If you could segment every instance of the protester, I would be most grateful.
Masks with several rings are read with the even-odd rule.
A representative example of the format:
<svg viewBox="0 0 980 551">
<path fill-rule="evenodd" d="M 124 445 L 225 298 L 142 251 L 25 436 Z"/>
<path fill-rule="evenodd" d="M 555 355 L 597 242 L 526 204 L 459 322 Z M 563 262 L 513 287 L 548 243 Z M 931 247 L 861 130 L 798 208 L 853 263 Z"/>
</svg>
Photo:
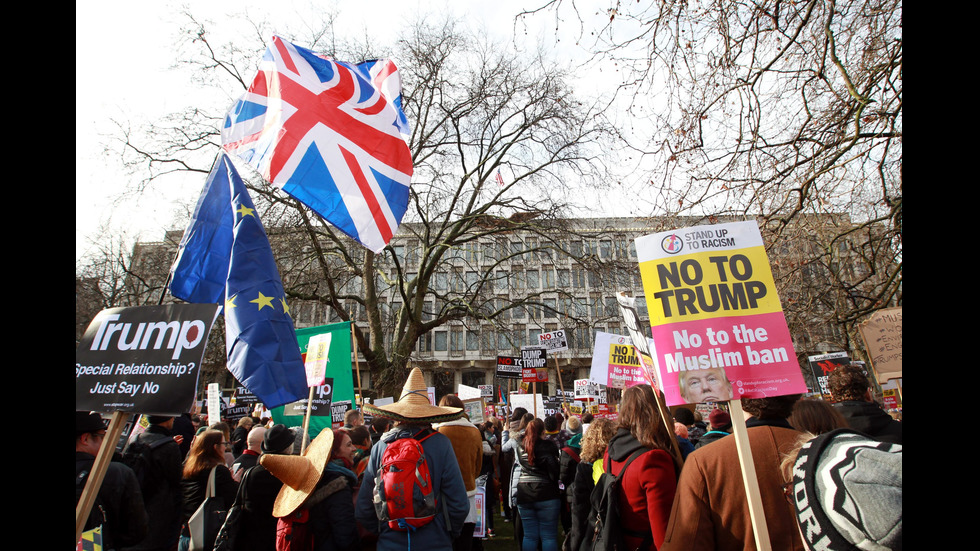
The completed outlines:
<svg viewBox="0 0 980 551">
<path fill-rule="evenodd" d="M 347 430 L 347 433 L 353 443 L 355 450 L 352 460 L 352 465 L 351 469 L 358 477 L 359 482 L 363 472 L 366 467 L 372 445 L 370 433 L 370 429 L 366 426 L 362 424 L 354 427 L 353 429 Z"/>
<path fill-rule="evenodd" d="M 514 449 L 506 447 L 506 443 L 509 441 L 511 432 L 517 433 L 521 420 L 527 412 L 525 408 L 519 407 L 514 409 L 506 427 L 503 427 L 501 433 L 500 474 L 501 487 L 503 491 L 503 498 L 502 505 L 504 522 L 509 522 L 513 521 L 512 504 L 510 497 L 510 492 L 512 475 L 514 468 Z"/>
<path fill-rule="evenodd" d="M 544 433 L 543 437 L 553 441 L 559 450 L 564 447 L 566 441 L 569 436 L 567 431 L 561 431 L 561 424 L 558 418 L 553 415 L 545 416 L 544 423 Z"/>
<path fill-rule="evenodd" d="M 236 458 L 242 454 L 247 447 L 247 436 L 253 425 L 253 421 L 251 417 L 246 416 L 241 418 L 231 435 L 230 441 L 232 442 L 232 454 Z"/>
<path fill-rule="evenodd" d="M 234 456 L 231 450 L 232 446 L 231 441 L 231 429 L 227 422 L 222 421 L 217 423 L 211 424 L 209 428 L 211 430 L 219 430 L 224 436 L 224 441 L 227 445 L 224 451 L 225 464 L 230 469 L 234 462 L 235 454 Z"/>
<path fill-rule="evenodd" d="M 241 482 L 242 476 L 246 470 L 258 464 L 261 448 L 267 428 L 260 426 L 255 426 L 253 422 L 253 427 L 249 432 L 246 439 L 246 449 L 235 459 L 231 468 L 232 475 L 236 482 Z"/>
<path fill-rule="evenodd" d="M 515 540 L 519 543 L 523 540 L 523 528 L 516 501 L 517 495 L 517 487 L 522 470 L 522 466 L 517 456 L 521 442 L 524 438 L 527 425 L 536 418 L 525 410 L 516 429 L 509 431 L 501 450 L 513 454 L 514 458 L 509 478 L 509 485 L 503 499 L 510 502 L 511 510 L 511 518 L 514 523 Z"/>
<path fill-rule="evenodd" d="M 561 502 L 561 524 L 567 540 L 571 525 L 571 512 L 572 492 L 576 471 L 580 461 L 582 433 L 572 433 L 565 446 L 560 450 L 559 459 L 559 487 Z M 569 424 L 578 419 L 573 417 L 569 419 Z"/>
<path fill-rule="evenodd" d="M 664 543 L 660 551 L 716 550 L 721 551 L 738 551 L 756 548 L 735 438 L 723 438 L 691 453 L 681 473 Z M 780 470 L 781 458 L 793 448 L 801 433 L 791 428 L 787 420 L 799 395 L 755 399 L 741 398 L 741 406 L 750 417 L 746 420 L 747 432 L 772 549 L 800 551 L 805 549 L 796 526 L 795 513 L 784 495 L 784 480 Z"/>
<path fill-rule="evenodd" d="M 183 461 L 190 448 L 191 443 L 197 427 L 194 425 L 190 414 L 185 413 L 174 418 L 174 422 L 171 432 L 175 439 L 179 436 L 181 440 L 178 441 L 181 454 L 181 461 Z"/>
<path fill-rule="evenodd" d="M 616 422 L 606 418 L 600 418 L 589 424 L 589 428 L 583 433 L 580 460 L 576 468 L 571 493 L 571 523 L 566 539 L 565 551 L 577 551 L 582 548 L 582 542 L 590 533 L 587 524 L 589 514 L 591 507 L 590 497 L 596 481 L 602 470 L 602 461 L 609 442 L 616 433 Z"/>
<path fill-rule="evenodd" d="M 181 484 L 183 495 L 182 506 L 177 510 L 181 512 L 182 524 L 178 549 L 182 551 L 188 551 L 190 544 L 190 535 L 188 521 L 204 501 L 207 494 L 210 475 L 213 469 L 215 476 L 215 496 L 223 499 L 226 507 L 230 507 L 235 499 L 238 487 L 225 463 L 225 449 L 229 446 L 226 435 L 219 430 L 207 430 L 196 437 L 183 468 L 183 477 Z"/>
<path fill-rule="evenodd" d="M 902 444 L 902 424 L 887 414 L 872 398 L 870 383 L 859 366 L 852 364 L 845 366 L 841 366 L 832 371 L 828 377 L 828 387 L 835 402 L 834 406 L 843 416 L 851 428 L 864 433 L 881 441 Z"/>
<path fill-rule="evenodd" d="M 624 389 L 619 407 L 619 424 L 616 435 L 610 441 L 603 459 L 604 471 L 618 476 L 625 463 L 635 454 L 639 454 L 621 477 L 619 503 L 621 519 L 620 524 L 626 544 L 631 549 L 659 549 L 663 542 L 682 460 L 673 448 L 673 432 L 664 423 L 654 391 L 650 385 L 644 384 Z"/>
<path fill-rule="evenodd" d="M 128 444 L 123 453 L 123 458 L 131 465 L 142 465 L 142 472 L 137 472 L 137 478 L 141 480 L 141 489 L 149 521 L 149 533 L 140 543 L 127 549 L 146 551 L 158 550 L 170 551 L 177 542 L 180 529 L 181 483 L 181 455 L 179 444 L 171 433 L 175 419 L 170 416 L 148 416 L 149 427 Z"/>
<path fill-rule="evenodd" d="M 902 548 L 902 446 L 876 440 L 847 428 L 834 430 L 812 438 L 811 433 L 800 439 L 802 447 L 797 451 L 790 452 L 784 465 L 784 475 L 791 478 L 791 498 L 800 527 L 810 549 L 878 549 L 898 550 Z"/>
<path fill-rule="evenodd" d="M 371 424 L 370 433 L 372 447 L 378 442 L 384 433 L 391 429 L 392 423 L 390 419 L 378 417 L 374 417 Z"/>
<path fill-rule="evenodd" d="M 686 429 L 688 436 L 684 437 L 691 443 L 692 447 L 696 447 L 701 437 L 707 431 L 706 426 L 703 422 L 699 422 L 696 418 L 696 412 L 682 406 L 677 406 L 673 412 L 674 421 L 681 423 Z"/>
<path fill-rule="evenodd" d="M 837 409 L 830 404 L 820 399 L 802 399 L 794 404 L 792 413 L 788 419 L 789 425 L 798 430 L 815 435 L 819 435 L 840 428 L 848 428 L 848 423 Z"/>
<path fill-rule="evenodd" d="M 114 457 L 107 467 L 84 529 L 89 530 L 101 525 L 103 549 L 110 550 L 135 545 L 142 541 L 148 533 L 148 518 L 139 484 L 133 470 Z M 75 420 L 76 448 L 76 507 L 89 478 L 94 462 L 106 435 L 106 424 L 98 413 L 78 411 Z"/>
<path fill-rule="evenodd" d="M 682 423 L 674 421 L 674 433 L 678 442 L 682 458 L 686 459 L 690 452 L 694 451 L 694 446 L 688 438 L 688 428 Z"/>
<path fill-rule="evenodd" d="M 422 446 L 439 512 L 430 522 L 410 532 L 396 530 L 379 520 L 374 504 L 375 479 L 381 466 L 381 461 L 387 447 L 398 439 L 418 437 L 424 431 L 432 431 L 431 423 L 455 420 L 463 415 L 463 409 L 431 405 L 427 396 L 427 386 L 420 368 L 413 368 L 404 386 L 399 400 L 392 404 L 383 406 L 365 404 L 364 408 L 367 413 L 392 419 L 395 423 L 394 428 L 385 434 L 373 449 L 357 496 L 356 517 L 365 529 L 379 533 L 378 551 L 403 550 L 409 547 L 409 536 L 413 547 L 427 551 L 451 551 L 454 538 L 462 532 L 464 522 L 469 512 L 466 488 L 449 438 L 437 432 L 427 436 Z M 412 503 L 412 495 L 403 496 L 408 503 Z"/>
<path fill-rule="evenodd" d="M 462 531 L 453 543 L 454 551 L 469 551 L 472 547 L 474 530 L 477 517 L 476 498 L 477 491 L 476 479 L 482 468 L 484 449 L 484 442 L 479 428 L 474 425 L 464 416 L 458 419 L 436 424 L 433 427 L 450 440 L 465 487 L 469 504 L 469 512 L 464 522 Z M 446 395 L 441 398 L 439 406 L 463 409 L 464 405 L 461 399 L 455 395 Z"/>
<path fill-rule="evenodd" d="M 257 426 L 252 429 L 250 436 L 257 431 L 264 431 L 260 447 L 261 453 L 258 464 L 242 473 L 241 507 L 242 511 L 235 540 L 235 551 L 267 551 L 275 548 L 277 519 L 273 514 L 274 503 L 282 487 L 282 482 L 262 465 L 261 458 L 273 455 L 290 455 L 294 448 L 294 435 L 285 425 L 279 424 L 267 429 L 262 426 Z"/>
<path fill-rule="evenodd" d="M 268 454 L 260 459 L 260 464 L 283 483 L 274 503 L 272 513 L 277 519 L 308 516 L 315 550 L 357 550 L 359 542 L 356 521 L 351 505 L 356 477 L 349 468 L 355 451 L 352 441 L 344 429 L 324 428 L 309 445 L 303 455 Z"/>
<path fill-rule="evenodd" d="M 544 435 L 544 422 L 538 419 L 534 419 L 527 424 L 524 437 L 518 444 L 516 458 L 521 467 L 521 472 L 518 478 L 516 501 L 520 516 L 523 530 L 522 551 L 537 551 L 540 542 L 541 551 L 558 551 L 558 529 L 561 505 L 558 483 L 559 464 L 558 459 L 558 448 L 553 441 Z"/>
<path fill-rule="evenodd" d="M 694 449 L 699 449 L 720 439 L 730 434 L 732 429 L 730 414 L 716 408 L 709 413 L 709 422 L 710 430 L 705 433 L 700 439 Z"/>
<path fill-rule="evenodd" d="M 350 430 L 357 426 L 364 425 L 364 418 L 362 412 L 356 409 L 351 409 L 345 413 L 343 429 Z"/>
<path fill-rule="evenodd" d="M 500 447 L 495 431 L 494 423 L 497 419 L 492 417 L 483 424 L 482 437 L 485 444 L 480 473 L 480 477 L 484 477 L 485 483 L 486 537 L 491 538 L 495 537 L 494 520 L 498 500 L 498 485 L 499 481 L 498 470 L 498 464 Z M 475 546 L 482 550 L 482 545 Z"/>
</svg>

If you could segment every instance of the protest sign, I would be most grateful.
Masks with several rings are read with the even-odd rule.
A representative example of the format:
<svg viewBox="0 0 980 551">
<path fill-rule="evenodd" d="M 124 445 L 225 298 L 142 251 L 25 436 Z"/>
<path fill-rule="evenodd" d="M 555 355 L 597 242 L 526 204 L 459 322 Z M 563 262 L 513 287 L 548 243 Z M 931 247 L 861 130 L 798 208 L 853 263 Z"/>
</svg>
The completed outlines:
<svg viewBox="0 0 980 551">
<path fill-rule="evenodd" d="M 258 398 L 250 391 L 239 383 L 234 392 L 232 398 L 232 404 L 238 406 L 246 405 L 250 407 L 250 409 L 258 403 Z"/>
<path fill-rule="evenodd" d="M 171 305 L 105 309 L 95 316 L 76 348 L 76 410 L 104 412 L 135 412 L 174 416 L 190 411 L 195 397 L 200 369 L 210 330 L 217 316 L 218 304 L 171 304 Z"/>
<path fill-rule="evenodd" d="M 508 356 L 497 356 L 497 364 L 496 373 L 498 378 L 517 379 L 522 379 L 521 358 Z"/>
<path fill-rule="evenodd" d="M 462 400 L 465 412 L 470 422 L 476 425 L 484 422 L 484 415 L 486 407 L 485 403 L 482 398 L 475 398 L 471 399 Z"/>
<path fill-rule="evenodd" d="M 559 330 L 551 332 L 538 334 L 539 346 L 551 352 L 563 351 L 568 349 L 568 344 L 567 337 L 564 330 Z"/>
<path fill-rule="evenodd" d="M 635 306 L 635 299 L 620 291 L 617 295 L 617 300 L 624 323 L 631 341 L 635 349 L 636 362 L 642 369 L 643 379 L 638 379 L 634 376 L 623 378 L 623 386 L 615 385 L 609 385 L 617 389 L 644 383 L 650 384 L 655 388 L 659 389 L 659 384 L 655 373 L 656 369 L 652 358 L 653 348 L 649 343 L 649 337 L 640 324 L 640 318 Z"/>
<path fill-rule="evenodd" d="M 624 388 L 637 384 L 648 383 L 630 337 L 596 331 L 590 376 L 591 380 L 612 388 Z"/>
<path fill-rule="evenodd" d="M 284 410 L 285 415 L 294 416 L 302 416 L 306 414 L 307 408 L 307 403 L 311 404 L 310 417 L 318 417 L 332 416 L 332 402 L 333 382 L 333 378 L 325 378 L 324 384 L 318 386 L 313 389 L 312 400 L 304 399 L 285 405 Z"/>
<path fill-rule="evenodd" d="M 805 393 L 806 389 L 777 293 L 761 235 L 755 221 L 685 228 L 636 238 L 639 267 L 646 297 L 655 348 L 654 359 L 668 405 Z"/>
<path fill-rule="evenodd" d="M 819 385 L 819 392 L 826 396 L 831 396 L 827 383 L 828 378 L 830 373 L 838 367 L 842 365 L 847 365 L 851 362 L 847 352 L 836 352 L 824 354 L 808 356 L 808 363 L 812 373 Z"/>
<path fill-rule="evenodd" d="M 219 422 L 221 418 L 222 407 L 221 392 L 220 385 L 217 383 L 209 383 L 207 387 L 207 409 L 208 423 L 213 424 Z"/>
<path fill-rule="evenodd" d="M 480 389 L 475 387 L 471 387 L 463 384 L 459 384 L 457 390 L 457 395 L 461 400 L 465 400 L 482 397 L 482 393 Z"/>
<path fill-rule="evenodd" d="M 548 382 L 547 363 L 547 354 L 545 348 L 523 348 L 521 353 L 522 380 L 527 383 Z"/>
<path fill-rule="evenodd" d="M 510 393 L 511 408 L 515 409 L 521 406 L 528 411 L 534 413 L 535 417 L 542 419 L 546 417 L 544 409 L 544 403 L 541 394 L 526 394 Z"/>
<path fill-rule="evenodd" d="M 331 334 L 325 373 L 325 378 L 332 378 L 331 393 L 331 410 L 339 403 L 344 401 L 352 407 L 355 394 L 354 390 L 351 348 L 350 322 L 337 323 L 296 330 L 297 339 L 304 361 L 309 350 L 310 340 L 317 335 Z M 272 415 L 276 422 L 284 424 L 288 427 L 302 427 L 304 423 L 304 415 L 293 415 L 286 413 L 284 405 L 272 410 Z M 331 417 L 325 416 L 310 417 L 307 431 L 312 441 L 323 429 L 333 427 Z M 342 424 L 343 413 L 341 413 L 341 426 Z"/>
<path fill-rule="evenodd" d="M 327 364 L 329 359 L 329 352 L 332 334 L 328 332 L 311 336 L 308 341 L 307 348 L 304 358 L 304 365 L 306 370 L 308 387 L 318 387 L 324 384 Z"/>
<path fill-rule="evenodd" d="M 331 403 L 332 421 L 331 428 L 343 428 L 346 412 L 354 408 L 351 400 L 345 400 Z"/>
<path fill-rule="evenodd" d="M 574 399 L 594 399 L 599 397 L 599 383 L 596 382 L 589 379 L 578 379 L 574 381 Z"/>
<path fill-rule="evenodd" d="M 493 401 L 494 395 L 494 385 L 479 385 L 480 397 Z"/>
<path fill-rule="evenodd" d="M 870 318 L 858 327 L 879 383 L 902 377 L 902 306 L 878 311 L 872 314 Z"/>
</svg>

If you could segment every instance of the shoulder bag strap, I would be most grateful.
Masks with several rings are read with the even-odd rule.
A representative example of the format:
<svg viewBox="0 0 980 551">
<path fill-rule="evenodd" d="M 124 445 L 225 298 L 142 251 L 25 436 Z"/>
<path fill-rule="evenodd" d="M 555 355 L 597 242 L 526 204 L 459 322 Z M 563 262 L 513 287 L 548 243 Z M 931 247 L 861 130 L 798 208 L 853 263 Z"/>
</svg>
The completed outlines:
<svg viewBox="0 0 980 551">
<path fill-rule="evenodd" d="M 215 479 L 217 466 L 212 468 L 212 469 L 209 475 L 208 483 L 206 493 L 205 499 L 215 496 Z"/>
</svg>

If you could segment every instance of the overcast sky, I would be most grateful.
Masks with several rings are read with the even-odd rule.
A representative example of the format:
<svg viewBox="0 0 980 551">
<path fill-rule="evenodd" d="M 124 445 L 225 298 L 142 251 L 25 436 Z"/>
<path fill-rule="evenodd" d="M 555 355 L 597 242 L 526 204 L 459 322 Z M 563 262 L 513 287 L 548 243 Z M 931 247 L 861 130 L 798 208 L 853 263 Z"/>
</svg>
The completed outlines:
<svg viewBox="0 0 980 551">
<path fill-rule="evenodd" d="M 104 145 L 115 130 L 111 120 L 137 122 L 152 120 L 185 107 L 199 93 L 186 74 L 169 69 L 174 61 L 182 2 L 171 0 L 135 1 L 129 0 L 100 0 L 100 2 L 76 2 L 76 260 L 90 248 L 89 241 L 100 225 L 109 221 L 116 231 L 125 230 L 131 238 L 140 237 L 145 240 L 162 239 L 166 229 L 170 228 L 176 202 L 194 202 L 203 184 L 203 178 L 195 175 L 168 179 L 167 188 L 119 204 L 110 202 L 138 178 L 124 173 L 118 162 L 102 154 Z M 369 24 L 372 33 L 394 32 L 420 8 L 427 12 L 432 6 L 445 12 L 447 6 L 465 16 L 467 23 L 492 29 L 503 37 L 511 37 L 514 15 L 524 8 L 542 4 L 544 0 L 496 0 L 492 2 L 447 2 L 443 0 L 364 0 L 360 2 L 340 2 L 342 20 L 356 28 Z M 225 13 L 246 11 L 254 17 L 276 10 L 267 17 L 288 22 L 298 11 L 308 10 L 310 5 L 331 5 L 313 0 L 209 0 L 190 3 L 197 18 L 214 20 L 227 28 Z M 554 28 L 554 20 L 543 16 L 537 22 L 540 28 Z M 301 18 L 295 15 L 294 23 L 283 23 L 301 25 Z"/>
</svg>

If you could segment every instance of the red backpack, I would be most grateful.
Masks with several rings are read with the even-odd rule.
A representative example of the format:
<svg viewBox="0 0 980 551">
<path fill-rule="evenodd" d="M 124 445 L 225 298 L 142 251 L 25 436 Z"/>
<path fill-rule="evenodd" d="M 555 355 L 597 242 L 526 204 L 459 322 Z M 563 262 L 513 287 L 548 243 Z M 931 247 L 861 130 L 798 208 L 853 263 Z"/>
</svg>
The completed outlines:
<svg viewBox="0 0 980 551">
<path fill-rule="evenodd" d="M 436 497 L 433 492 L 432 481 L 421 442 L 437 433 L 427 428 L 412 437 L 402 438 L 390 443 L 382 454 L 381 465 L 376 477 L 374 492 L 374 505 L 379 520 L 388 523 L 389 528 L 399 531 L 410 531 L 429 523 L 434 519 L 436 512 Z"/>
</svg>

